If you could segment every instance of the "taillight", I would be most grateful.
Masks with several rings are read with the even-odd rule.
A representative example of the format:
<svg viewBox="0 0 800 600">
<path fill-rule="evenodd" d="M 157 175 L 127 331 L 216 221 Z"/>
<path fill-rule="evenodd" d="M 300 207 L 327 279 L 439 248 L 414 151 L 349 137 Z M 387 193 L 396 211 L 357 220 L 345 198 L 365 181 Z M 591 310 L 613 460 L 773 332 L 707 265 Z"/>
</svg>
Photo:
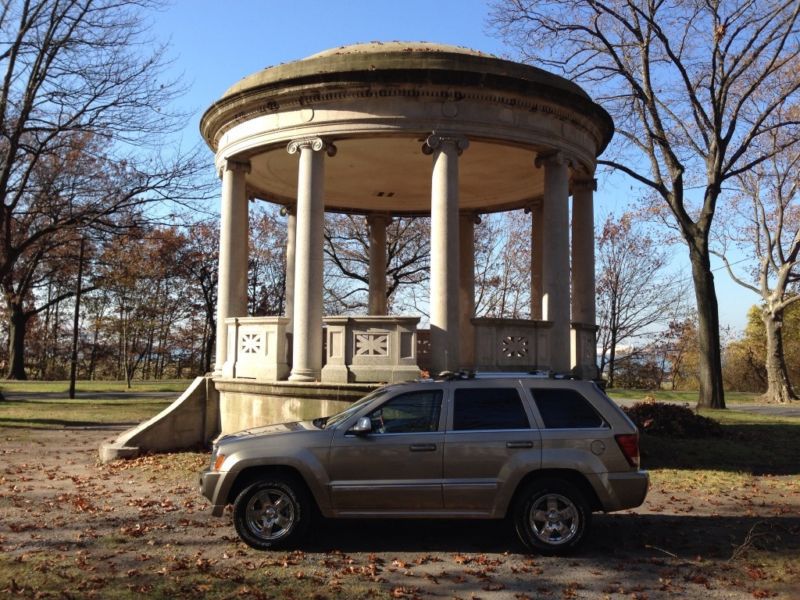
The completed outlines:
<svg viewBox="0 0 800 600">
<path fill-rule="evenodd" d="M 638 469 L 640 465 L 639 438 L 638 433 L 632 434 L 618 434 L 614 436 L 621 450 L 630 465 Z"/>
</svg>

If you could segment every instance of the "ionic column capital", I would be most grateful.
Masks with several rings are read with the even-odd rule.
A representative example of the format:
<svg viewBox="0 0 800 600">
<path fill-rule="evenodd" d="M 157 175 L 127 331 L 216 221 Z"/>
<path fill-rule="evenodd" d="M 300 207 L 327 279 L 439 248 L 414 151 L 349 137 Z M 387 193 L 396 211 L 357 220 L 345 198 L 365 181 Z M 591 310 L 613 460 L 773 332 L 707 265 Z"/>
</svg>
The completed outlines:
<svg viewBox="0 0 800 600">
<path fill-rule="evenodd" d="M 593 178 L 584 178 L 580 179 L 576 179 L 571 182 L 573 192 L 588 191 L 597 191 L 597 179 Z"/>
<path fill-rule="evenodd" d="M 329 142 L 318 136 L 309 136 L 311 137 L 300 138 L 290 141 L 287 146 L 287 152 L 290 154 L 294 154 L 298 152 L 302 149 L 309 149 L 315 152 L 323 151 L 324 150 L 328 156 L 335 156 L 337 149 L 333 143 Z"/>
<path fill-rule="evenodd" d="M 218 173 L 218 177 L 222 178 L 224 171 L 230 171 L 236 173 L 248 174 L 251 170 L 251 164 L 249 160 L 243 159 L 224 159 Z"/>
<path fill-rule="evenodd" d="M 555 166 L 566 166 L 568 167 L 574 164 L 572 159 L 564 153 L 560 151 L 554 151 L 552 152 L 542 153 L 537 155 L 534 161 L 534 164 L 536 168 Z"/>
<path fill-rule="evenodd" d="M 464 136 L 456 135 L 440 134 L 434 131 L 426 139 L 422 146 L 422 152 L 427 155 L 431 154 L 436 150 L 450 144 L 454 146 L 459 155 L 469 147 L 469 140 Z"/>
<path fill-rule="evenodd" d="M 460 220 L 465 221 L 472 222 L 472 224 L 477 225 L 481 224 L 482 220 L 481 216 L 477 212 L 473 211 L 459 211 L 459 216 Z"/>
<path fill-rule="evenodd" d="M 388 213 L 371 213 L 366 216 L 365 220 L 368 226 L 372 227 L 376 225 L 380 225 L 384 226 L 388 225 L 391 221 L 391 215 Z"/>
</svg>

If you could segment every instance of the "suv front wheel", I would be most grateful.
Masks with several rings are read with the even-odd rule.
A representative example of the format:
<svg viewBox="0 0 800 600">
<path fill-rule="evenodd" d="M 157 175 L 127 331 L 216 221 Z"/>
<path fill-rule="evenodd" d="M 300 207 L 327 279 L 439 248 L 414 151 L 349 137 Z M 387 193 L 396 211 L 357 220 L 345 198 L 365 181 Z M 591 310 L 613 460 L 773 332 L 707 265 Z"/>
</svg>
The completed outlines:
<svg viewBox="0 0 800 600">
<path fill-rule="evenodd" d="M 580 490 L 570 482 L 556 479 L 544 479 L 532 483 L 523 490 L 515 507 L 514 522 L 519 537 L 530 549 L 545 554 L 566 554 L 574 550 L 582 541 L 590 522 L 591 514 L 588 504 Z"/>
<path fill-rule="evenodd" d="M 236 498 L 233 508 L 233 521 L 239 537 L 248 545 L 259 550 L 264 550 L 291 547 L 301 538 L 308 526 L 310 515 L 310 506 L 303 489 L 290 481 L 276 478 L 269 480 L 259 481 L 245 488 Z"/>
</svg>

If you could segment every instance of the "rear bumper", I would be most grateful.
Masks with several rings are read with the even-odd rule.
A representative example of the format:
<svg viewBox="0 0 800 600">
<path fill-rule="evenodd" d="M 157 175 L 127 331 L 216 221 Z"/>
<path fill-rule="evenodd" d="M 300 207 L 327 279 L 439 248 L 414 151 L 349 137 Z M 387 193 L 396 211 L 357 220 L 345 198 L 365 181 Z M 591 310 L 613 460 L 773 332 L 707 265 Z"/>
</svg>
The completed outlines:
<svg viewBox="0 0 800 600">
<path fill-rule="evenodd" d="M 222 473 L 208 470 L 201 472 L 199 479 L 200 489 L 201 494 L 211 502 L 212 515 L 218 517 L 222 515 L 225 507 L 224 499 L 222 504 L 218 503 L 219 494 L 218 491 L 221 480 Z"/>
<path fill-rule="evenodd" d="M 649 476 L 647 471 L 640 471 L 625 473 L 610 473 L 606 474 L 605 488 L 608 493 L 607 498 L 603 499 L 603 510 L 609 512 L 639 507 L 644 502 L 649 486 Z"/>
</svg>

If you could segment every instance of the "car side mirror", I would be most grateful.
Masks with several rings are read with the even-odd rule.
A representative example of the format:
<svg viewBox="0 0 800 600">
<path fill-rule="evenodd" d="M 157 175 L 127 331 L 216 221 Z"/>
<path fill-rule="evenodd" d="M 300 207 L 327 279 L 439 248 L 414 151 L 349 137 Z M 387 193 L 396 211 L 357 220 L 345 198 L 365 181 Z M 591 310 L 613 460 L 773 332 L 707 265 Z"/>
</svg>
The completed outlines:
<svg viewBox="0 0 800 600">
<path fill-rule="evenodd" d="M 370 417 L 361 417 L 351 429 L 352 432 L 358 435 L 364 435 L 370 433 L 372 430 L 372 425 Z"/>
</svg>

